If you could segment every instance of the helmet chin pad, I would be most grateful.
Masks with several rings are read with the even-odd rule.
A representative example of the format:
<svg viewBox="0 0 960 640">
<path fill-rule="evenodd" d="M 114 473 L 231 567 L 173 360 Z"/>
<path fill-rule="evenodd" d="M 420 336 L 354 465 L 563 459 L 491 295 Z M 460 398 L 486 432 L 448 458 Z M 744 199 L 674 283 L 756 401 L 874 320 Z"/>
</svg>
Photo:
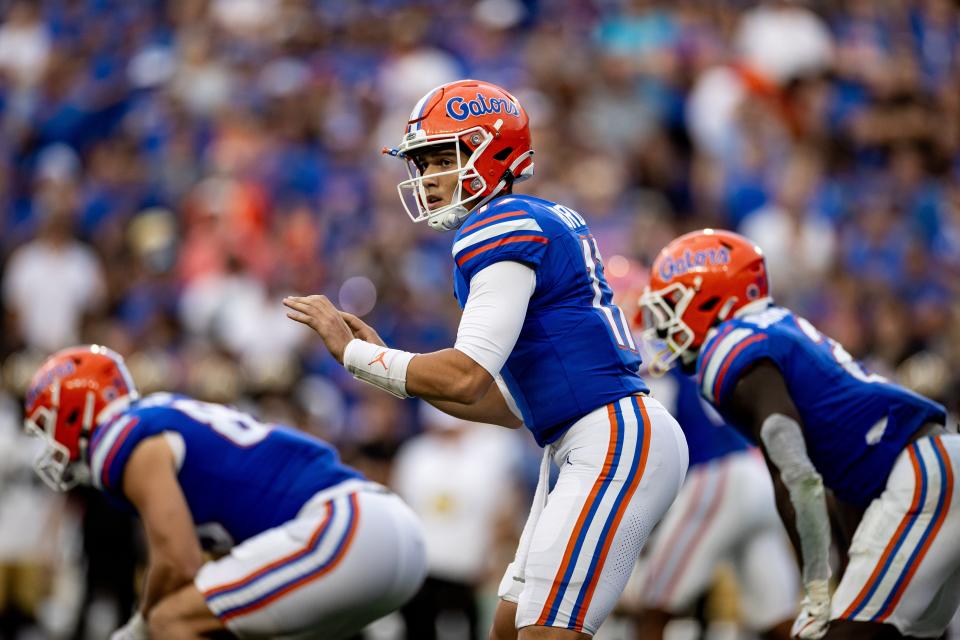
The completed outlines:
<svg viewBox="0 0 960 640">
<path fill-rule="evenodd" d="M 461 205 L 450 208 L 428 217 L 427 222 L 428 226 L 432 229 L 439 232 L 451 231 L 458 229 L 469 214 L 469 210 L 465 207 Z"/>
</svg>

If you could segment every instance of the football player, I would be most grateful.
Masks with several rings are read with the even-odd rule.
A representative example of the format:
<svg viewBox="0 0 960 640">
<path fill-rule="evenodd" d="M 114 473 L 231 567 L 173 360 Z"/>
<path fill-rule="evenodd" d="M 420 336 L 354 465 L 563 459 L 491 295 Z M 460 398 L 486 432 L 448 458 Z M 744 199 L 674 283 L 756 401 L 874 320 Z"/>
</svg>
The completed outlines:
<svg viewBox="0 0 960 640">
<path fill-rule="evenodd" d="M 144 523 L 150 559 L 140 609 L 112 639 L 231 637 L 249 638 L 300 637 L 343 638 L 400 606 L 416 592 L 425 575 L 425 553 L 421 527 L 412 512 L 398 497 L 341 463 L 331 446 L 290 428 L 263 424 L 235 409 L 162 392 L 141 399 L 121 356 L 96 345 L 70 348 L 51 356 L 33 377 L 25 399 L 25 428 L 45 441 L 45 449 L 35 464 L 38 474 L 53 488 L 63 491 L 80 482 L 93 484 L 121 507 L 136 511 Z M 204 563 L 200 537 L 216 541 L 221 558 Z"/>
<path fill-rule="evenodd" d="M 787 640 L 799 602 L 798 591 L 800 580 L 795 559 L 776 511 L 773 487 L 761 454 L 730 426 L 701 398 L 694 380 L 674 366 L 666 376 L 651 378 L 648 383 L 653 393 L 678 420 L 689 444 L 690 460 L 686 480 L 676 500 L 652 536 L 641 571 L 640 610 L 636 617 L 636 637 L 643 640 L 662 638 L 668 622 L 689 612 L 695 603 L 709 591 L 721 563 L 729 562 L 736 574 L 740 597 L 740 612 L 744 625 L 762 638 Z"/>
<path fill-rule="evenodd" d="M 960 459 L 960 436 L 946 433 L 944 407 L 865 370 L 842 346 L 770 298 L 765 261 L 760 249 L 738 234 L 710 229 L 683 235 L 664 248 L 653 263 L 651 280 L 641 299 L 648 325 L 670 347 L 659 355 L 657 365 L 665 368 L 677 361 L 686 370 L 695 370 L 702 395 L 729 421 L 762 446 L 773 477 L 781 515 L 803 559 L 804 600 L 792 632 L 802 638 L 838 638 L 935 637 L 944 632 L 960 600 L 960 547 L 955 542 L 960 530 L 960 511 L 955 480 Z M 841 509 L 857 526 L 848 551 L 849 562 L 832 597 L 829 588 L 830 525 L 825 504 L 824 487 L 831 489 Z"/>
<path fill-rule="evenodd" d="M 401 397 L 420 396 L 456 417 L 514 427 L 525 425 L 545 451 L 540 484 L 514 560 L 504 575 L 491 638 L 570 639 L 592 636 L 618 599 L 646 537 L 676 496 L 687 467 L 686 443 L 676 421 L 651 397 L 638 373 L 640 358 L 623 313 L 613 304 L 596 243 L 582 215 L 560 204 L 513 193 L 513 185 L 534 173 L 528 116 L 517 100 L 501 87 L 471 79 L 438 86 L 416 103 L 399 146 L 386 152 L 406 161 L 411 177 L 398 185 L 402 200 L 413 220 L 453 234 L 455 295 L 463 311 L 454 348 L 420 355 L 386 347 L 373 330 L 349 314 L 341 314 L 325 296 L 287 298 L 288 316 L 317 330 L 332 355 L 357 377 Z M 547 477 L 551 459 L 560 469 L 558 481 L 547 496 Z"/>
</svg>

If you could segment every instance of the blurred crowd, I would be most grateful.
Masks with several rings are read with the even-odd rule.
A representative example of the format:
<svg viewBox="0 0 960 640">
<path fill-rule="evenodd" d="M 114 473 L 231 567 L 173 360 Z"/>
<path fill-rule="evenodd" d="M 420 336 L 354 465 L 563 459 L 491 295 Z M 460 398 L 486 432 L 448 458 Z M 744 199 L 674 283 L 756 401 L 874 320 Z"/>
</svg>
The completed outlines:
<svg viewBox="0 0 960 640">
<path fill-rule="evenodd" d="M 238 404 L 264 419 L 298 425 L 340 446 L 345 458 L 379 481 L 390 482 L 397 451 L 429 427 L 417 407 L 357 384 L 304 328 L 286 319 L 280 300 L 287 293 L 324 293 L 377 328 L 388 343 L 416 352 L 451 346 L 459 313 L 452 295 L 449 238 L 407 220 L 394 187 L 406 174 L 402 163 L 379 152 L 398 142 L 412 105 L 433 86 L 466 76 L 491 81 L 511 89 L 531 115 L 537 176 L 519 190 L 564 203 L 586 216 L 608 261 L 608 276 L 637 284 L 655 253 L 677 233 L 706 226 L 735 229 L 755 240 L 767 253 L 774 294 L 875 369 L 947 404 L 955 414 L 960 406 L 960 2 L 953 0 L 748 1 L 744 0 L 106 0 L 0 1 L 0 275 L 4 316 L 0 346 L 0 501 L 0 566 L 28 563 L 73 568 L 24 579 L 16 568 L 0 572 L 0 600 L 31 615 L 52 591 L 62 599 L 42 615 L 49 634 L 67 638 L 78 619 L 69 608 L 99 613 L 56 586 L 59 579 L 83 583 L 83 516 L 94 508 L 71 498 L 68 511 L 31 481 L 18 435 L 20 395 L 33 368 L 51 351 L 78 342 L 101 342 L 124 354 L 142 391 L 177 390 L 208 400 Z M 538 457 L 528 438 L 516 434 L 515 487 L 529 488 Z M 498 579 L 474 567 L 470 581 Z"/>
</svg>

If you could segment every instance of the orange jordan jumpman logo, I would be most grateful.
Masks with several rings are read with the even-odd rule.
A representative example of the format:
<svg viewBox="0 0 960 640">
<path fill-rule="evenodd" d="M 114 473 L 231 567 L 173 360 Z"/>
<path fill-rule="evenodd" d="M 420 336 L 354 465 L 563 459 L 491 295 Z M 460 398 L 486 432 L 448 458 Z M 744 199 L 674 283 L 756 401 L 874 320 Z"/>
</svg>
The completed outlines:
<svg viewBox="0 0 960 640">
<path fill-rule="evenodd" d="M 369 366 L 377 362 L 378 362 L 384 367 L 385 371 L 388 370 L 388 366 L 383 359 L 387 351 L 383 351 L 378 354 L 376 358 L 368 363 L 368 367 Z"/>
</svg>

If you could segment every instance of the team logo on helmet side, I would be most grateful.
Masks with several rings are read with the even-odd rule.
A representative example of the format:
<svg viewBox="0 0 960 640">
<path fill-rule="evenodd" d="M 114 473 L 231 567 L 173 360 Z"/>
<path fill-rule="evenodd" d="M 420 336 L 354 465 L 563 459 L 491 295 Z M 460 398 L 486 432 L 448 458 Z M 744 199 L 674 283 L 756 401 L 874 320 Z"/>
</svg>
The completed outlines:
<svg viewBox="0 0 960 640">
<path fill-rule="evenodd" d="M 520 117 L 520 112 L 516 104 L 505 98 L 492 98 L 488 99 L 478 91 L 477 98 L 467 101 L 462 97 L 456 96 L 449 99 L 446 104 L 446 112 L 448 116 L 457 121 L 463 121 L 472 116 L 478 116 L 496 113 L 501 113 L 516 117 Z"/>
<path fill-rule="evenodd" d="M 42 374 L 28 390 L 25 399 L 25 404 L 29 407 L 34 405 L 38 397 L 42 393 L 57 380 L 70 375 L 76 372 L 76 367 L 72 360 L 65 360 Z"/>
<path fill-rule="evenodd" d="M 730 261 L 730 251 L 725 247 L 694 251 L 687 250 L 679 257 L 675 259 L 666 255 L 659 267 L 659 275 L 666 282 L 686 273 L 692 269 L 709 265 L 727 265 Z"/>
</svg>

